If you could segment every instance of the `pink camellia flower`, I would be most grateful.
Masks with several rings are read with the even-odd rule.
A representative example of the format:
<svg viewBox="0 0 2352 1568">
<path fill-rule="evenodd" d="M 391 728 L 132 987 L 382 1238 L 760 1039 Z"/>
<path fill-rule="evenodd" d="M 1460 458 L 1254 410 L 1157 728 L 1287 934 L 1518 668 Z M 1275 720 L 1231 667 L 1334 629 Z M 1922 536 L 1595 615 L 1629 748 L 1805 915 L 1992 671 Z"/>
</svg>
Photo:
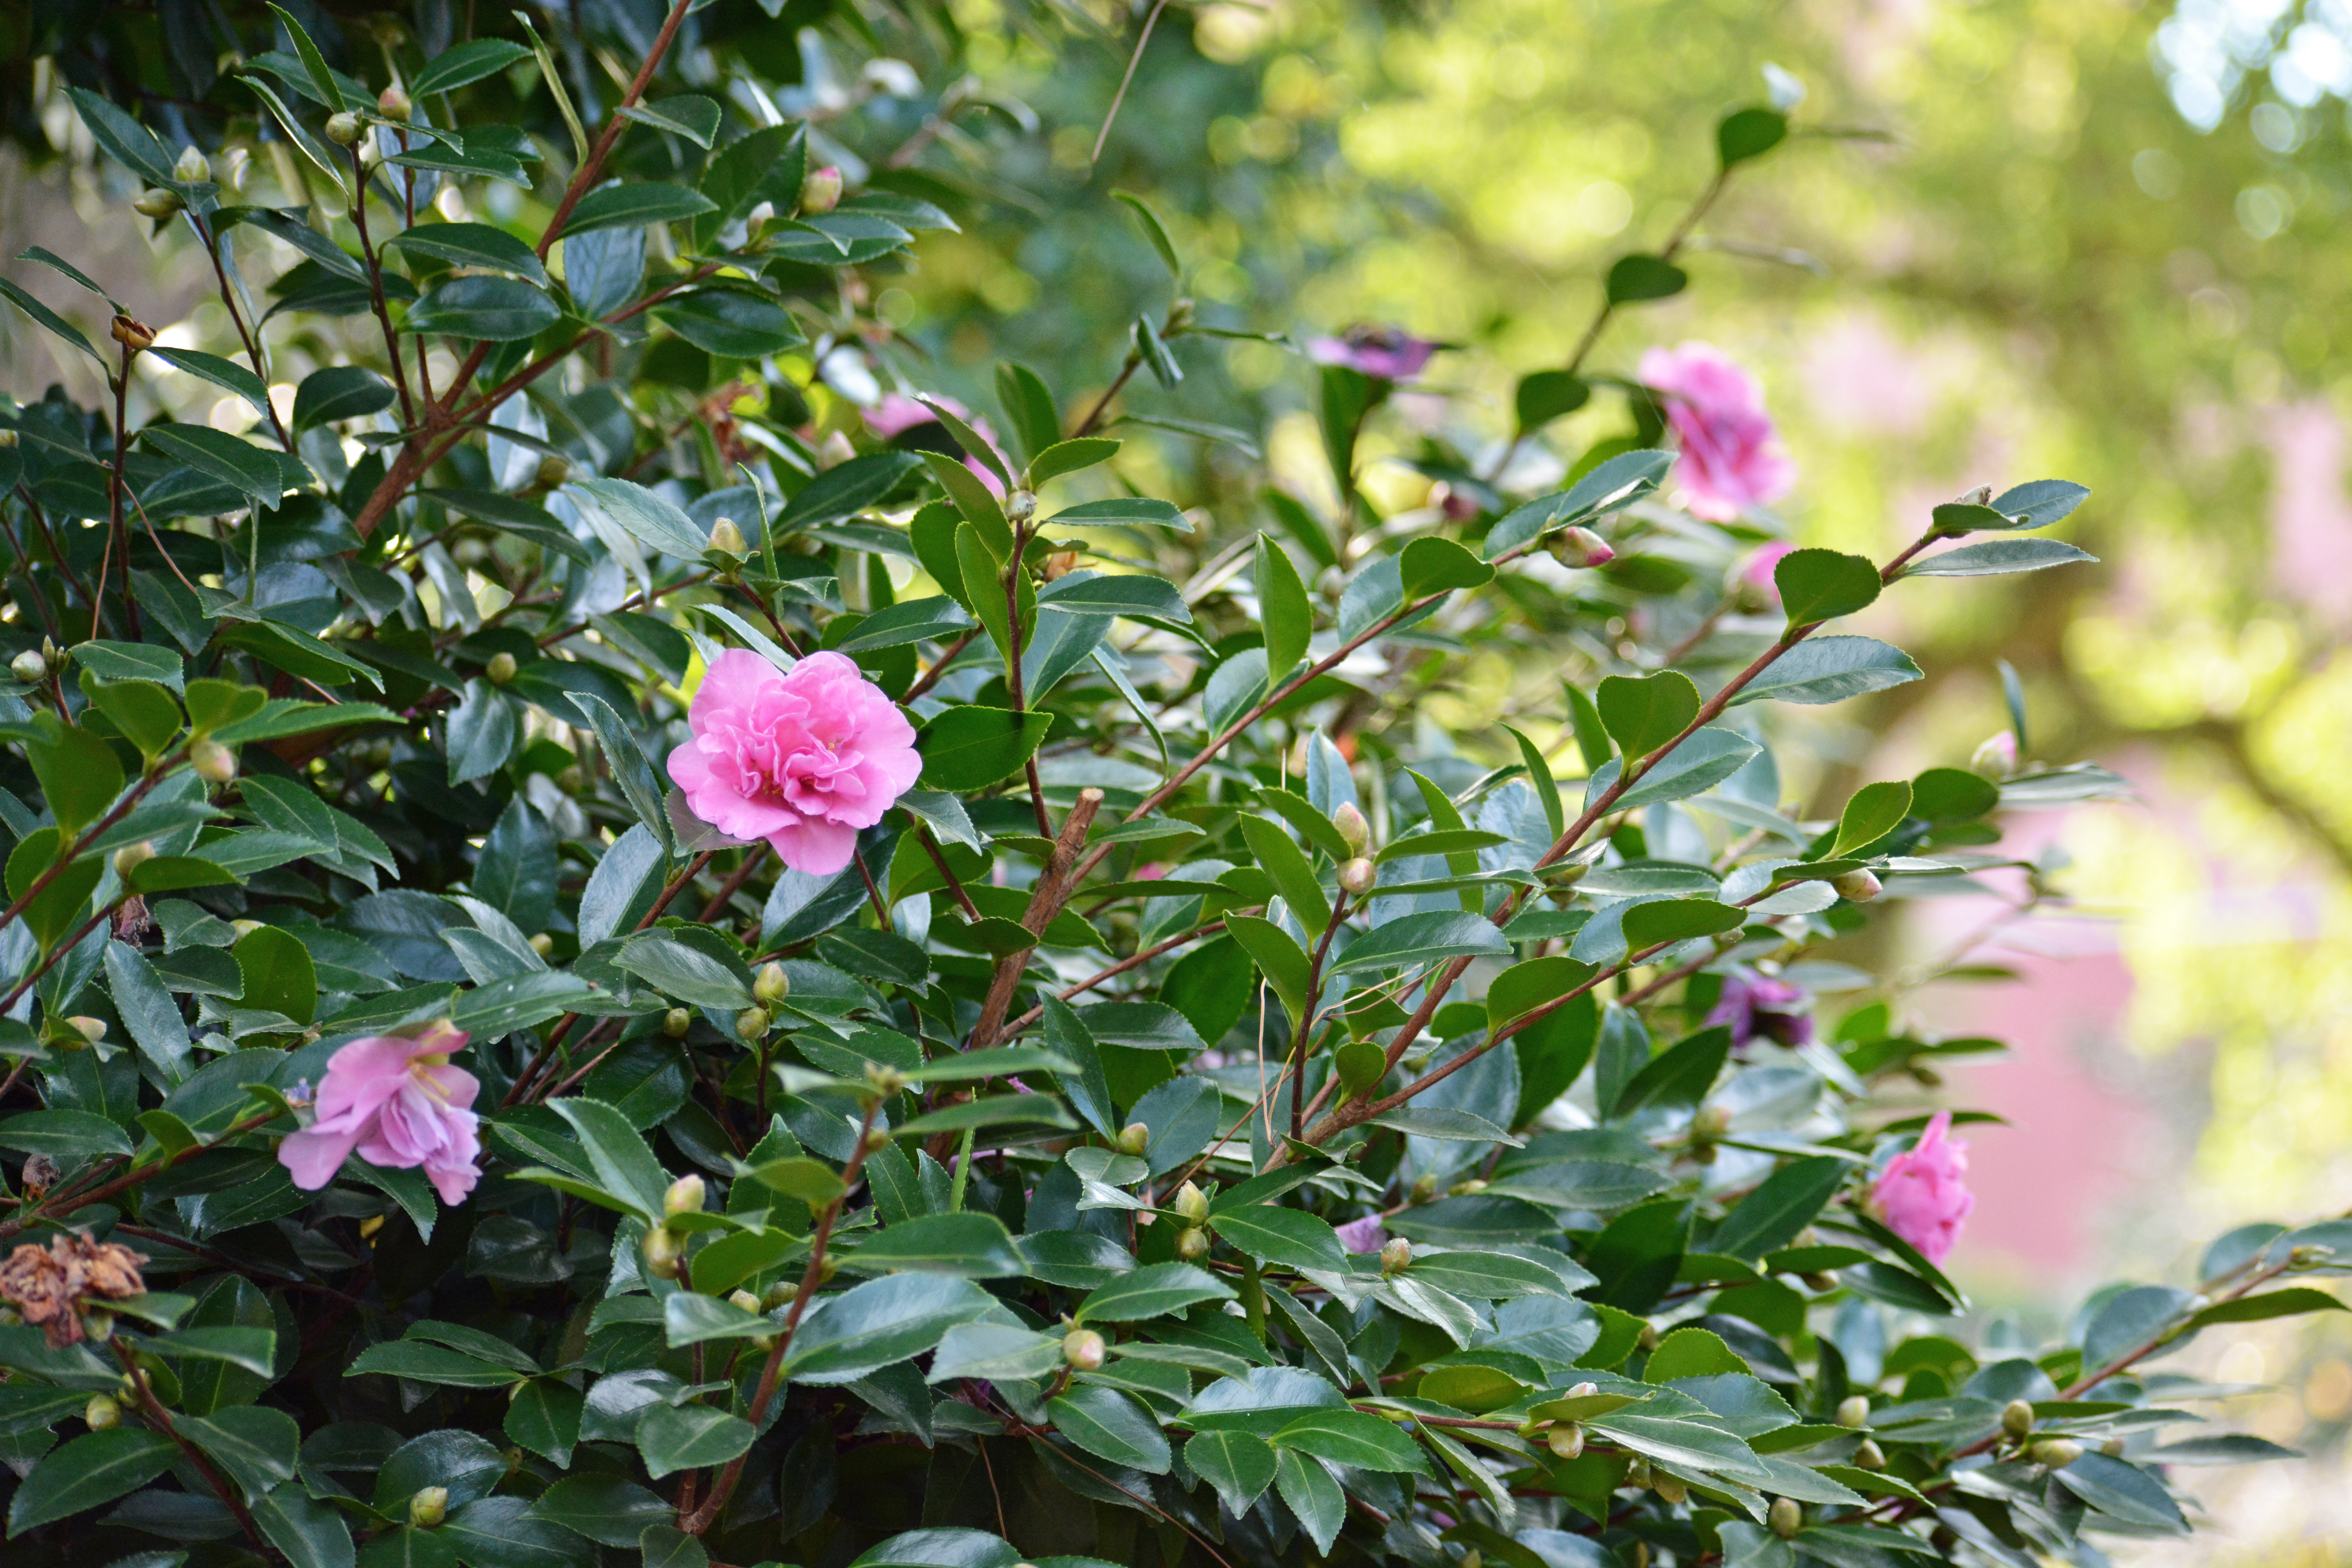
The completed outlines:
<svg viewBox="0 0 2352 1568">
<path fill-rule="evenodd" d="M 1682 503 L 1696 516 L 1717 521 L 1730 521 L 1747 506 L 1771 502 L 1786 494 L 1794 481 L 1794 466 L 1778 441 L 1773 422 L 1764 409 L 1760 387 L 1740 366 L 1710 344 L 1688 341 L 1675 349 L 1653 348 L 1640 361 L 1640 380 L 1661 395 L 1664 413 L 1676 434 L 1681 452 L 1675 472 Z"/>
<path fill-rule="evenodd" d="M 1717 1004 L 1705 1020 L 1706 1026 L 1729 1026 L 1734 1046 L 1743 1046 L 1760 1036 L 1790 1047 L 1803 1046 L 1813 1038 L 1812 1019 L 1801 1007 L 1806 994 L 1786 981 L 1742 971 L 1727 976 Z"/>
<path fill-rule="evenodd" d="M 1893 1159 L 1871 1193 L 1870 1205 L 1888 1227 L 1934 1264 L 1941 1265 L 1952 1249 L 1976 1201 L 1965 1185 L 1968 1142 L 1948 1137 L 1951 1118 L 1948 1110 L 1936 1113 L 1915 1147 Z"/>
<path fill-rule="evenodd" d="M 1759 547 L 1748 557 L 1736 573 L 1738 580 L 1757 590 L 1774 605 L 1780 604 L 1780 594 L 1774 574 L 1778 563 L 1799 547 L 1790 542 L 1774 542 Z"/>
<path fill-rule="evenodd" d="M 913 728 L 898 707 L 843 654 L 817 652 L 783 673 L 757 654 L 737 648 L 723 653 L 706 673 L 688 710 L 693 739 L 671 751 L 667 769 L 697 817 L 736 839 L 767 839 L 790 869 L 828 876 L 849 865 L 859 829 L 875 825 L 922 772 Z"/>
<path fill-rule="evenodd" d="M 470 1109 L 480 1089 L 475 1076 L 448 1063 L 449 1055 L 466 1045 L 468 1036 L 442 1022 L 414 1038 L 373 1036 L 354 1040 L 334 1052 L 320 1085 L 312 1122 L 282 1140 L 278 1153 L 298 1187 L 311 1192 L 328 1185 L 352 1152 L 379 1168 L 422 1168 L 446 1203 L 462 1202 L 479 1179 L 478 1117 Z"/>
<path fill-rule="evenodd" d="M 1376 1214 L 1339 1225 L 1335 1229 L 1339 1238 L 1347 1251 L 1352 1254 L 1368 1254 L 1379 1252 L 1387 1241 L 1381 1216 Z"/>
<path fill-rule="evenodd" d="M 916 398 L 892 392 L 861 415 L 869 431 L 887 441 L 926 425 L 940 426 L 937 412 Z M 984 416 L 974 416 L 956 399 L 936 395 L 930 400 L 963 420 L 992 449 L 1002 451 L 993 432 Z M 965 454 L 964 464 L 1001 500 L 1004 486 L 977 454 Z"/>
<path fill-rule="evenodd" d="M 1409 380 L 1420 374 L 1439 346 L 1434 342 L 1414 338 L 1398 328 L 1360 325 L 1346 329 L 1339 336 L 1311 339 L 1307 345 L 1307 357 L 1316 363 L 1344 366 L 1373 379 L 1394 382 Z"/>
</svg>

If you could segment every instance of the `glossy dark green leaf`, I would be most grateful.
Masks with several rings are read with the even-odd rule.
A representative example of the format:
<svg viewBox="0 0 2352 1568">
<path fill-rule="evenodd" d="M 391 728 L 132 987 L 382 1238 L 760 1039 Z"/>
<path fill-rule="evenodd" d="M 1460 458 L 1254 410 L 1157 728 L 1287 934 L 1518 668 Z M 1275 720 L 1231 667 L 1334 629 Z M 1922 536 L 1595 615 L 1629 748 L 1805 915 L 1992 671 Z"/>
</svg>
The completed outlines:
<svg viewBox="0 0 2352 1568">
<path fill-rule="evenodd" d="M 715 203 L 704 195 L 680 185 L 656 182 L 608 184 L 583 196 L 574 207 L 562 232 L 568 237 L 605 228 L 643 227 L 693 218 L 718 210 Z"/>
<path fill-rule="evenodd" d="M 1776 563 L 1772 574 L 1790 627 L 1811 625 L 1857 612 L 1875 601 L 1882 587 L 1878 569 L 1865 558 L 1815 547 L 1792 551 Z"/>
<path fill-rule="evenodd" d="M 469 341 L 507 342 L 532 339 L 562 318 L 562 310 L 545 290 L 519 278 L 469 275 L 451 279 L 428 290 L 408 309 L 400 324 L 403 331 L 445 335 Z"/>
</svg>

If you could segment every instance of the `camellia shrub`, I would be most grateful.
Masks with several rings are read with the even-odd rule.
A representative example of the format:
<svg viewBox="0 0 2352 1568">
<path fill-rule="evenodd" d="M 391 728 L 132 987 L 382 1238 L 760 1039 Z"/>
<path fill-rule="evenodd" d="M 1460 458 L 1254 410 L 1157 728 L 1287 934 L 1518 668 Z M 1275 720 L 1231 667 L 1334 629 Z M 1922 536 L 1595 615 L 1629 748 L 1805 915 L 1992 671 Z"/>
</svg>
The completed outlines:
<svg viewBox="0 0 2352 1568">
<path fill-rule="evenodd" d="M 1652 351 L 1625 381 L 1572 363 L 1526 377 L 1500 437 L 1429 375 L 1438 343 L 1364 327 L 1297 345 L 1339 500 L 1269 495 L 1273 531 L 1139 492 L 1150 453 L 1248 436 L 1123 410 L 1223 329 L 1182 293 L 1185 258 L 1146 204 L 1103 202 L 1103 231 L 1144 235 L 1176 282 L 1094 369 L 999 367 L 992 418 L 912 377 L 868 302 L 977 188 L 923 162 L 1011 156 L 1028 134 L 968 83 L 932 96 L 894 58 L 820 91 L 819 57 L 877 45 L 865 19 L 803 35 L 803 86 L 761 86 L 784 20 L 667 17 L 425 18 L 373 37 L 256 15 L 194 98 L 62 89 L 135 206 L 216 278 L 223 353 L 176 345 L 43 247 L 0 291 L 106 377 L 103 407 L 54 394 L 0 420 L 8 576 L 0 1146 L 11 1151 L 0 1354 L 8 1561 L 439 1568 L 1117 1565 L 2104 1563 L 2097 1540 L 2188 1529 L 2171 1468 L 2283 1454 L 2253 1436 L 2183 1434 L 2218 1388 L 2151 1365 L 2205 1326 L 2339 1306 L 2309 1282 L 2352 1258 L 2352 1223 L 2233 1231 L 2192 1282 L 2106 1290 L 2057 1342 L 1965 1343 L 1946 1259 L 1966 1243 L 1969 1113 L 1916 1109 L 1945 1062 L 1995 1047 L 1934 1035 L 1859 960 L 1884 902 L 2004 866 L 2007 814 L 2113 794 L 2111 773 L 2021 762 L 2023 715 L 1969 768 L 1868 783 L 1823 821 L 1790 809 L 1771 752 L 1775 715 L 1918 679 L 1909 655 L 1841 625 L 1881 598 L 2085 559 L 2043 535 L 2085 492 L 2028 475 L 1937 508 L 1887 561 L 1784 543 L 1766 507 L 1796 481 L 1750 373 L 1703 342 Z M 1783 103 L 1722 120 L 1715 182 L 1662 248 L 1616 259 L 1584 347 L 1688 281 L 1676 258 L 1708 202 L 1799 127 Z M 1432 705 L 1474 654 L 1559 668 L 1558 707 L 1450 733 Z M 1383 517 L 1360 487 L 1361 437 L 1411 390 L 1432 504 Z M 156 361 L 250 405 L 247 429 L 128 414 Z M 1554 421 L 1597 398 L 1623 407 L 1622 436 L 1554 456 Z M 271 395 L 291 341 L 317 365 Z"/>
</svg>

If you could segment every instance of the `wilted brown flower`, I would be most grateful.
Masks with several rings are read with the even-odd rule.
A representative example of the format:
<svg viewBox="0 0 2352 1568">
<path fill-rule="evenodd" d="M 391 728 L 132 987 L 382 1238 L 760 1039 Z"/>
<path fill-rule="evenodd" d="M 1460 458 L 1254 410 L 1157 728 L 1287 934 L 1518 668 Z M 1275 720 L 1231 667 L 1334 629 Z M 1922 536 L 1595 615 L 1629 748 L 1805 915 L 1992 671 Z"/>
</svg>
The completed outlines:
<svg viewBox="0 0 2352 1568">
<path fill-rule="evenodd" d="M 42 1327 L 50 1348 L 62 1349 L 84 1338 L 78 1308 L 89 1299 L 121 1300 L 146 1293 L 139 1268 L 148 1257 L 115 1243 L 94 1244 L 81 1234 L 57 1236 L 47 1250 L 35 1244 L 19 1245 L 0 1269 L 0 1298 L 17 1307 L 26 1321 Z"/>
<path fill-rule="evenodd" d="M 34 1153 L 26 1160 L 20 1173 L 22 1184 L 27 1195 L 37 1197 L 55 1185 L 61 1173 L 55 1160 L 46 1154 Z"/>
</svg>

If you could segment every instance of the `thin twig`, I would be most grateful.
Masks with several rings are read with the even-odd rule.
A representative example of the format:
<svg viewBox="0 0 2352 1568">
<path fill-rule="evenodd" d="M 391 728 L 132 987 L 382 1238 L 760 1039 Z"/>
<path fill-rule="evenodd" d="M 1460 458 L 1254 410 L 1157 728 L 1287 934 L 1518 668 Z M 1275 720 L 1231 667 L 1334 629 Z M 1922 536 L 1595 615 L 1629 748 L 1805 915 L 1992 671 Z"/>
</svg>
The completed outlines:
<svg viewBox="0 0 2352 1568">
<path fill-rule="evenodd" d="M 1156 24 L 1167 4 L 1167 0 L 1156 0 L 1153 7 L 1147 16 L 1136 45 L 1089 156 L 1090 166 L 1098 161 Z"/>
</svg>

